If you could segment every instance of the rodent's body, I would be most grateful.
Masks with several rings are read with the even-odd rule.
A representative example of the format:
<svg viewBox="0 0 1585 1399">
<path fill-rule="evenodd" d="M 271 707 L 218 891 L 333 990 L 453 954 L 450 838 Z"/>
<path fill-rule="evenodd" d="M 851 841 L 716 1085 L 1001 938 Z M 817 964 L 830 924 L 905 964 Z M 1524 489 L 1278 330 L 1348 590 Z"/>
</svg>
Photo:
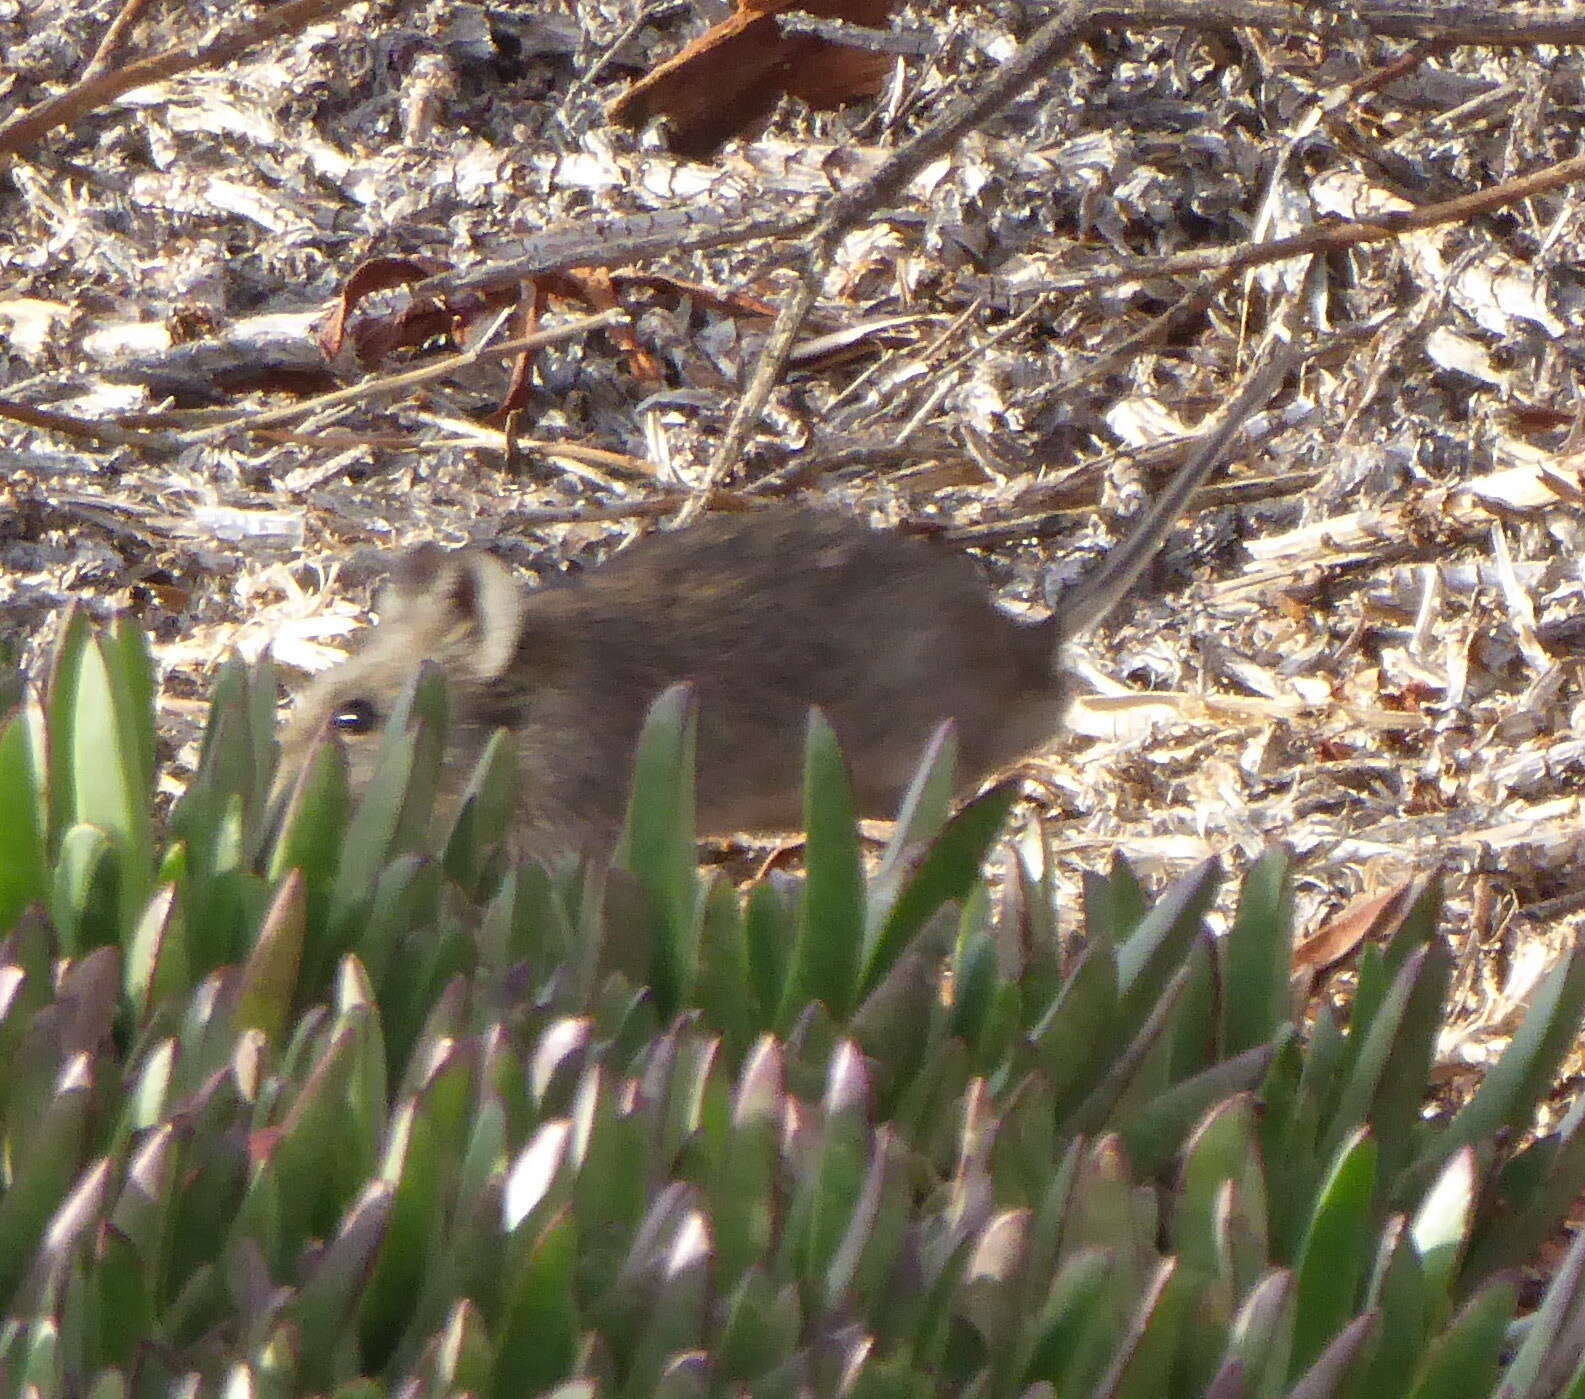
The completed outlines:
<svg viewBox="0 0 1585 1399">
<path fill-rule="evenodd" d="M 754 514 L 714 516 L 677 531 L 653 533 L 569 583 L 524 591 L 488 554 L 420 549 L 400 563 L 381 603 L 382 620 L 358 654 L 307 689 L 284 739 L 289 765 L 326 726 L 342 731 L 351 752 L 355 784 L 366 778 L 380 743 L 380 722 L 422 660 L 434 660 L 450 681 L 452 723 L 445 770 L 448 788 L 460 790 L 492 732 L 505 726 L 516 741 L 524 847 L 537 852 L 607 848 L 621 830 L 637 736 L 652 700 L 676 681 L 691 681 L 698 704 L 698 819 L 703 834 L 801 825 L 801 768 L 808 709 L 817 704 L 833 726 L 849 764 L 860 814 L 892 816 L 924 750 L 942 720 L 956 721 L 960 785 L 970 786 L 1036 748 L 1058 730 L 1062 702 L 1055 671 L 1057 623 L 1018 621 L 995 605 L 973 561 L 933 542 L 875 530 L 836 512 L 778 506 Z"/>
</svg>

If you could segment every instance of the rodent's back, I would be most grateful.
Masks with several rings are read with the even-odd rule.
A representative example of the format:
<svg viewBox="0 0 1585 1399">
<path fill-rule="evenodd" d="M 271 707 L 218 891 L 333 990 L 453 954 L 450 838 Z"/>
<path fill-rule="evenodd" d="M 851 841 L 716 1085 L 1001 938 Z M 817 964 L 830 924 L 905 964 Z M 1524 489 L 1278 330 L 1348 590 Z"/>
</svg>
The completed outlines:
<svg viewBox="0 0 1585 1399">
<path fill-rule="evenodd" d="M 1056 728 L 1059 705 L 1052 672 L 1053 628 L 1019 623 L 995 606 L 974 562 L 959 553 L 827 512 L 786 508 L 753 515 L 713 517 L 682 531 L 648 536 L 571 587 L 530 593 L 524 603 L 522 672 L 537 677 L 524 701 L 521 746 L 526 768 L 565 786 L 565 800 L 573 804 L 589 776 L 575 765 L 557 773 L 559 745 L 579 712 L 594 716 L 597 737 L 580 761 L 614 753 L 629 755 L 650 701 L 671 683 L 692 681 L 699 706 L 699 816 L 703 831 L 799 826 L 802 753 L 809 707 L 818 704 L 834 727 L 850 766 L 862 814 L 890 817 L 927 743 L 943 719 L 956 719 L 965 786 L 1028 751 Z M 572 650 L 560 665 L 537 662 L 552 635 Z"/>
</svg>

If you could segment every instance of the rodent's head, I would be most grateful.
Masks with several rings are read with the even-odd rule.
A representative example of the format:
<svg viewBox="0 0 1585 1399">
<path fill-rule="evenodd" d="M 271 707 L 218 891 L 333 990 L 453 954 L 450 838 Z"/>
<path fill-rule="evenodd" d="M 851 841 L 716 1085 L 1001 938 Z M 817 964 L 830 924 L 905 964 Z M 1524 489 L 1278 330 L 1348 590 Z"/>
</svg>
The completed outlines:
<svg viewBox="0 0 1585 1399">
<path fill-rule="evenodd" d="M 449 680 L 453 716 L 445 765 L 447 784 L 464 784 L 491 731 L 467 720 L 491 686 L 509 671 L 517 648 L 523 607 L 520 590 L 503 563 L 478 550 L 449 551 L 428 543 L 400 556 L 378 598 L 379 621 L 352 657 L 304 687 L 282 734 L 281 778 L 293 781 L 314 741 L 325 731 L 339 734 L 347 748 L 353 791 L 360 792 L 374 769 L 386 724 L 402 690 L 426 659 L 435 663 Z"/>
</svg>

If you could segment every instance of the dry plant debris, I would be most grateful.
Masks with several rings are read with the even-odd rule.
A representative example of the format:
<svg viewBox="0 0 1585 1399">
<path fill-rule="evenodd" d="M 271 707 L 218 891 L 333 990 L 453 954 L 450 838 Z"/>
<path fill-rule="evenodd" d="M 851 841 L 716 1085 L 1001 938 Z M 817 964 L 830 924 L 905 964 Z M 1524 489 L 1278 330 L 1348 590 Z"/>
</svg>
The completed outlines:
<svg viewBox="0 0 1585 1399">
<path fill-rule="evenodd" d="M 1045 76 L 848 226 L 754 437 L 724 485 L 744 499 L 801 492 L 886 521 L 938 529 L 980 550 L 1010 606 L 1040 608 L 1107 546 L 1236 379 L 1249 342 L 1296 302 L 1308 311 L 1316 350 L 1123 617 L 1083 648 L 1073 736 L 1027 770 L 1049 850 L 1069 878 L 1118 851 L 1164 870 L 1215 851 L 1240 861 L 1280 837 L 1303 856 L 1305 917 L 1323 948 L 1364 933 L 1376 908 L 1336 916 L 1430 868 L 1445 870 L 1463 931 L 1467 1019 L 1447 1046 L 1450 1064 L 1483 1062 L 1585 905 L 1582 889 L 1581 354 L 1585 49 L 1567 47 L 1573 12 L 1506 10 L 1500 27 L 1449 6 L 1318 12 L 1247 0 L 1231 6 L 1140 5 L 1092 24 Z M 899 4 L 890 23 L 928 42 L 898 46 L 877 96 L 826 112 L 783 98 L 756 131 L 696 163 L 609 119 L 610 103 L 708 29 L 704 7 L 582 0 L 513 11 L 461 3 L 291 4 L 258 17 L 222 0 L 118 8 L 107 0 L 0 0 L 0 452 L 0 629 L 35 658 L 67 599 L 138 610 L 157 641 L 172 743 L 184 739 L 219 658 L 271 644 L 288 669 L 326 664 L 363 612 L 381 551 L 418 540 L 485 541 L 541 577 L 579 567 L 712 483 L 708 465 L 819 211 L 1007 64 L 1033 25 L 1016 7 Z M 406 269 L 375 288 L 363 267 Z"/>
</svg>

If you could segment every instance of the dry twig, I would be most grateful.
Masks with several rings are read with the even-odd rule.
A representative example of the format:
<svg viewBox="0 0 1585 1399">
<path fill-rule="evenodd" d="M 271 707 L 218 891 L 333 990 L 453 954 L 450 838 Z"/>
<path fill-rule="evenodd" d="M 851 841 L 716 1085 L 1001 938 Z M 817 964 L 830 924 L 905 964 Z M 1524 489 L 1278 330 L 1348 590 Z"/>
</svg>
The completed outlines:
<svg viewBox="0 0 1585 1399">
<path fill-rule="evenodd" d="M 71 88 L 0 125 L 0 157 L 18 153 L 56 127 L 69 125 L 130 91 L 191 70 L 227 63 L 255 46 L 297 32 L 327 16 L 352 7 L 359 0 L 288 0 L 281 4 L 227 30 L 197 48 L 179 45 L 105 72 L 94 72 Z"/>
<path fill-rule="evenodd" d="M 272 410 L 242 414 L 191 434 L 191 441 L 207 441 L 221 437 L 240 427 L 255 429 L 295 420 L 344 404 L 389 394 L 447 377 L 458 369 L 482 361 L 507 358 L 626 322 L 626 313 L 617 308 L 590 316 L 578 318 L 537 333 L 490 344 L 485 336 L 477 345 L 416 368 L 368 379 L 341 389 Z"/>
</svg>

